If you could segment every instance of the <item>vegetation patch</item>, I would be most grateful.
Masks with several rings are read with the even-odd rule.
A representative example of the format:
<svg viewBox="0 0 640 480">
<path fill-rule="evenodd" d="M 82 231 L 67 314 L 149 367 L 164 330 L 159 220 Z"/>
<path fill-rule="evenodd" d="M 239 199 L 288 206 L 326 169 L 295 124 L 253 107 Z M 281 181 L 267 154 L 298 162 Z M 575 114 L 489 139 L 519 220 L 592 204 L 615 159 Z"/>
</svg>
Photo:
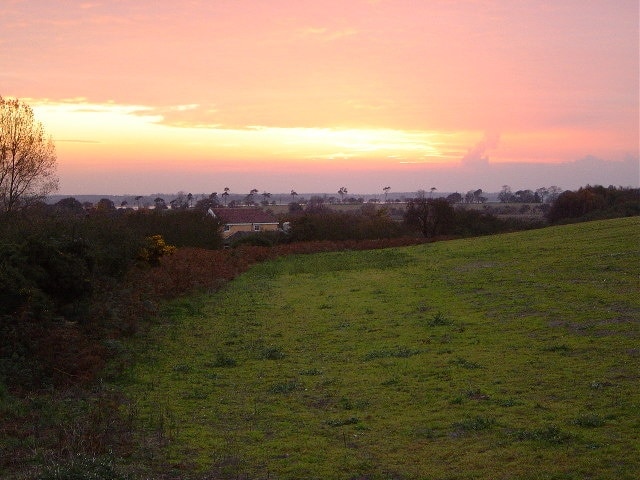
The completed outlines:
<svg viewBox="0 0 640 480">
<path fill-rule="evenodd" d="M 391 349 L 376 350 L 368 352 L 364 357 L 364 360 L 368 361 L 370 360 L 388 358 L 408 358 L 419 354 L 423 351 L 416 349 L 411 349 L 407 347 L 396 347 Z"/>
<path fill-rule="evenodd" d="M 178 464 L 191 461 L 199 474 L 222 471 L 228 476 L 296 478 L 321 477 L 387 478 L 390 471 L 397 478 L 460 478 L 529 478 L 534 469 L 539 478 L 561 478 L 571 471 L 600 478 L 633 478 L 640 461 L 627 453 L 634 450 L 636 407 L 640 402 L 636 382 L 640 356 L 636 355 L 638 323 L 631 320 L 607 324 L 618 333 L 602 337 L 597 330 L 574 328 L 640 308 L 636 287 L 640 256 L 636 240 L 637 218 L 565 226 L 507 235 L 421 245 L 402 249 L 403 266 L 392 269 L 371 267 L 375 252 L 356 251 L 272 259 L 264 276 L 263 265 L 239 277 L 215 295 L 192 296 L 193 307 L 174 308 L 167 323 L 150 329 L 143 344 L 134 343 L 138 359 L 128 370 L 128 382 L 121 386 L 137 409 L 138 440 L 157 456 Z M 218 370 L 213 382 L 195 367 L 187 374 L 173 372 L 175 365 L 199 365 L 213 350 L 240 361 L 232 368 Z M 164 402 L 167 414 L 159 419 L 156 404 Z M 447 461 L 455 450 L 456 464 Z"/>
</svg>

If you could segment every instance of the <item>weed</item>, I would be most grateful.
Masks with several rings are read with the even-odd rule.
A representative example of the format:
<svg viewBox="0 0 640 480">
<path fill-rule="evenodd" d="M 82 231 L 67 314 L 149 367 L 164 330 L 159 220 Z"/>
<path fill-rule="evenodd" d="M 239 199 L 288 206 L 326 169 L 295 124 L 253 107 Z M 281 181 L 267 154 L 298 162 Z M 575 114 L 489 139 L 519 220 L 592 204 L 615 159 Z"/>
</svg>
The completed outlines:
<svg viewBox="0 0 640 480">
<path fill-rule="evenodd" d="M 382 386 L 391 386 L 396 385 L 400 383 L 397 377 L 392 377 L 382 382 L 381 383 Z"/>
<path fill-rule="evenodd" d="M 261 351 L 260 358 L 268 360 L 279 360 L 285 358 L 285 353 L 279 347 L 275 347 L 271 346 L 272 347 L 266 347 Z"/>
<path fill-rule="evenodd" d="M 465 395 L 466 397 L 472 400 L 487 400 L 490 398 L 488 394 L 484 393 L 478 388 L 474 389 L 466 390 Z"/>
<path fill-rule="evenodd" d="M 316 368 L 309 368 L 311 369 L 302 370 L 298 373 L 301 375 L 306 376 L 313 376 L 322 375 L 322 371 Z"/>
<path fill-rule="evenodd" d="M 614 385 L 613 383 L 607 381 L 603 381 L 595 380 L 590 383 L 590 388 L 596 390 L 600 390 L 605 388 L 606 387 L 610 387 Z"/>
<path fill-rule="evenodd" d="M 445 316 L 442 312 L 437 312 L 427 323 L 429 327 L 446 326 L 454 324 L 451 320 L 446 317 Z"/>
<path fill-rule="evenodd" d="M 228 368 L 237 366 L 237 361 L 233 358 L 222 353 L 218 353 L 213 361 L 209 365 L 213 367 L 224 368 Z"/>
<path fill-rule="evenodd" d="M 185 373 L 183 374 L 189 373 L 192 371 L 192 367 L 190 365 L 184 364 L 178 364 L 173 367 L 173 371 L 177 373 Z"/>
<path fill-rule="evenodd" d="M 523 402 L 519 400 L 511 398 L 505 398 L 507 399 L 501 399 L 495 400 L 496 404 L 502 407 L 511 407 L 519 405 L 522 405 Z"/>
<path fill-rule="evenodd" d="M 369 406 L 369 402 L 362 400 L 352 401 L 344 396 L 339 402 L 341 407 L 345 410 L 363 409 Z"/>
<path fill-rule="evenodd" d="M 475 416 L 477 417 L 464 419 L 453 424 L 452 423 L 452 427 L 458 431 L 469 432 L 474 432 L 486 430 L 492 428 L 496 423 L 494 419 L 486 417 L 480 416 Z"/>
<path fill-rule="evenodd" d="M 572 420 L 571 423 L 578 426 L 585 428 L 594 428 L 603 426 L 605 423 L 605 419 L 596 414 L 584 414 Z"/>
<path fill-rule="evenodd" d="M 516 439 L 520 441 L 536 441 L 552 445 L 557 445 L 570 443 L 575 438 L 570 434 L 562 431 L 557 427 L 553 425 L 550 425 L 541 429 L 531 430 L 518 430 L 513 434 Z"/>
<path fill-rule="evenodd" d="M 396 347 L 395 349 L 383 350 L 378 350 L 372 351 L 366 354 L 364 358 L 365 361 L 384 358 L 408 358 L 415 355 L 422 353 L 422 350 L 410 349 L 406 347 Z"/>
<path fill-rule="evenodd" d="M 543 348 L 542 351 L 549 352 L 567 353 L 567 352 L 571 351 L 571 349 L 568 345 L 564 344 L 555 344 L 557 345 L 553 345 Z"/>
<path fill-rule="evenodd" d="M 466 369 L 478 369 L 482 368 L 482 366 L 476 362 L 470 361 L 459 357 L 449 362 L 452 365 L 459 366 Z"/>
<path fill-rule="evenodd" d="M 440 436 L 436 429 L 426 426 L 420 426 L 413 429 L 413 435 L 418 438 L 430 439 L 434 439 Z"/>
<path fill-rule="evenodd" d="M 350 418 L 343 419 L 339 419 L 329 420 L 326 422 L 328 426 L 335 427 L 339 427 L 349 425 L 354 425 L 359 423 L 359 418 L 355 417 L 348 417 Z"/>
<path fill-rule="evenodd" d="M 295 380 L 290 380 L 286 382 L 276 384 L 272 386 L 269 390 L 270 393 L 275 394 L 286 394 L 291 393 L 303 387 L 298 381 L 294 379 Z"/>
</svg>

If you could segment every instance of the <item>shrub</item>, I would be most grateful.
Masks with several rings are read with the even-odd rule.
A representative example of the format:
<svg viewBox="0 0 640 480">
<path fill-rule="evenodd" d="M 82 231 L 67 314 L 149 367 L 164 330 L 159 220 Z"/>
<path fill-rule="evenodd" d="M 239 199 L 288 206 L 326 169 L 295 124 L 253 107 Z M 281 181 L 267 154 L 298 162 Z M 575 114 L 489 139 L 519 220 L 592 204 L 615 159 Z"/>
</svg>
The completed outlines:
<svg viewBox="0 0 640 480">
<path fill-rule="evenodd" d="M 145 238 L 145 246 L 140 251 L 138 255 L 138 259 L 148 263 L 151 265 L 155 266 L 159 265 L 160 259 L 166 255 L 172 255 L 176 250 L 176 246 L 167 245 L 164 239 L 161 235 L 153 235 Z"/>
<path fill-rule="evenodd" d="M 547 214 L 548 220 L 552 223 L 581 220 L 591 220 L 611 218 L 626 216 L 640 215 L 640 189 L 596 186 L 587 186 L 574 191 L 566 191 L 559 195 L 552 205 Z"/>
</svg>

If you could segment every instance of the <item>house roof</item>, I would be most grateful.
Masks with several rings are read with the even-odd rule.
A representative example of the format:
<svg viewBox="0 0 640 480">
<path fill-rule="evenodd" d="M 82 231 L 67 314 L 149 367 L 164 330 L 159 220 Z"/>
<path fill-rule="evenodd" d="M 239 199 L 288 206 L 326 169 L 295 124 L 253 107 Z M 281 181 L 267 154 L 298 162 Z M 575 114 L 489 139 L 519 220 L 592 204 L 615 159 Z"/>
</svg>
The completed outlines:
<svg viewBox="0 0 640 480">
<path fill-rule="evenodd" d="M 277 224 L 278 220 L 271 214 L 259 208 L 247 207 L 243 208 L 219 208 L 213 209 L 215 215 L 219 218 L 226 224 Z"/>
</svg>

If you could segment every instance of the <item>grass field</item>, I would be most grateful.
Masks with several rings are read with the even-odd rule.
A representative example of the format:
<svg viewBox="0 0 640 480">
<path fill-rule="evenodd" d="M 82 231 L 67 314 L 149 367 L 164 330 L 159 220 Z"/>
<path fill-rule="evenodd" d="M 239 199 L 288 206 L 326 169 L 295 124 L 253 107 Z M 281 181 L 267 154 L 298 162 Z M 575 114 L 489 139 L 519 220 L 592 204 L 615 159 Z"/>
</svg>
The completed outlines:
<svg viewBox="0 0 640 480">
<path fill-rule="evenodd" d="M 132 401 L 129 412 L 138 427 L 141 459 L 180 472 L 199 472 L 208 478 L 333 479 L 531 479 L 638 478 L 640 471 L 640 222 L 637 217 L 395 249 L 293 256 L 258 265 L 217 293 L 197 295 L 170 303 L 149 333 L 135 340 L 136 359 L 121 385 Z"/>
</svg>

